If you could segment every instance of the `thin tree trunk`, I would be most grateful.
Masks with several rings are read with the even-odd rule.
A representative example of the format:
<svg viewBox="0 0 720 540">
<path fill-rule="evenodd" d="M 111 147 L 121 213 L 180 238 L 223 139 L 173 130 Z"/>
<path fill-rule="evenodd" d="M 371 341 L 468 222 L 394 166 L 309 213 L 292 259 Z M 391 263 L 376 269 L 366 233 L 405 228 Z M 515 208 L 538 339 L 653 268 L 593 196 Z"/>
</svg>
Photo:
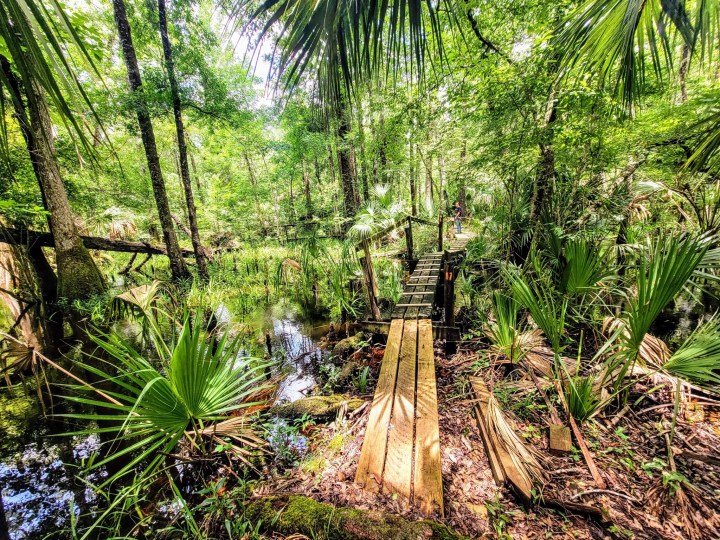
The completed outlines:
<svg viewBox="0 0 720 540">
<path fill-rule="evenodd" d="M 304 192 L 305 196 L 306 214 L 308 218 L 312 215 L 312 203 L 310 185 L 310 176 L 307 167 L 306 163 L 303 159 L 302 163 L 303 175 Z"/>
<path fill-rule="evenodd" d="M 680 103 L 686 103 L 688 99 L 687 88 L 687 77 L 690 61 L 690 48 L 688 44 L 684 44 L 682 48 L 682 53 L 679 70 L 680 96 Z"/>
<path fill-rule="evenodd" d="M 384 125 L 384 114 L 381 114 L 379 120 L 381 143 L 379 147 L 380 175 L 382 183 L 387 183 L 388 178 L 387 165 L 387 139 L 385 134 Z"/>
<path fill-rule="evenodd" d="M 134 96 L 135 108 L 144 148 L 159 217 L 168 254 L 173 279 L 177 281 L 185 279 L 190 275 L 181 253 L 171 216 L 168 198 L 162 173 L 153 129 L 142 85 L 140 70 L 138 64 L 126 11 L 124 0 L 112 0 L 113 10 L 128 75 L 129 87 Z"/>
<path fill-rule="evenodd" d="M 409 180 L 411 203 L 411 215 L 416 217 L 418 212 L 417 207 L 417 187 L 416 170 L 414 146 L 413 142 L 411 140 L 409 148 L 410 163 L 409 164 Z"/>
<path fill-rule="evenodd" d="M 48 219 L 56 250 L 57 284 L 57 297 L 66 299 L 70 302 L 105 292 L 105 284 L 102 276 L 79 236 L 61 176 L 52 134 L 52 125 L 44 93 L 33 80 L 23 80 L 21 89 L 20 82 L 14 74 L 7 59 L 0 55 L 0 63 L 5 77 L 10 82 L 13 106 L 28 150 L 35 174 L 39 184 L 45 207 L 49 214 Z M 27 111 L 22 100 L 23 90 L 26 98 Z"/>
<path fill-rule="evenodd" d="M 423 159 L 425 170 L 425 193 L 426 207 L 431 208 L 434 202 L 433 188 L 432 169 L 432 157 L 429 151 L 426 159 Z"/>
<path fill-rule="evenodd" d="M 441 152 L 437 157 L 438 165 L 438 169 L 439 183 L 438 194 L 441 208 L 441 212 L 444 212 L 447 202 L 444 195 L 445 179 L 444 158 Z"/>
<path fill-rule="evenodd" d="M 363 193 L 364 202 L 367 203 L 370 197 L 369 192 L 369 178 L 365 148 L 365 138 L 363 117 L 362 104 L 358 102 L 357 111 L 358 133 L 359 163 L 359 172 Z"/>
<path fill-rule="evenodd" d="M 171 45 L 168 32 L 165 0 L 158 0 L 158 8 L 160 32 L 162 41 L 165 61 L 171 92 L 178 147 L 180 171 L 187 209 L 187 214 L 193 247 L 199 275 L 204 279 L 209 279 L 208 263 L 204 248 L 201 242 L 197 221 L 197 215 L 189 169 L 188 156 L 180 96 L 175 71 Z"/>
<path fill-rule="evenodd" d="M 2 498 L 2 485 L 0 485 L 0 540 L 10 540 L 9 531 L 4 509 L 4 506 Z"/>
</svg>

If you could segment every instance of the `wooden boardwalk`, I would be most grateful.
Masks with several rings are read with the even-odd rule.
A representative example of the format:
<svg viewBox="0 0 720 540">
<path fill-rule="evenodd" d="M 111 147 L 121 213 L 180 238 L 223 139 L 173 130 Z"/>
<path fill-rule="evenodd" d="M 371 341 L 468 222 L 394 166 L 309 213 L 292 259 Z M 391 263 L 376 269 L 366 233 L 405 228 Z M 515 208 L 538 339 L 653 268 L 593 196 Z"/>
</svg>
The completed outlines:
<svg viewBox="0 0 720 540">
<path fill-rule="evenodd" d="M 464 251 L 467 244 L 474 235 L 461 233 L 457 235 L 445 252 L 431 252 L 423 256 L 418 262 L 404 289 L 400 300 L 395 306 L 391 314 L 391 319 L 428 319 L 432 318 L 433 307 L 436 302 L 436 296 L 441 279 L 441 272 L 446 256 L 450 256 Z"/>
<path fill-rule="evenodd" d="M 366 430 L 355 479 L 356 483 L 370 491 L 398 494 L 426 515 L 444 515 L 441 468 L 438 411 L 431 318 L 444 263 L 452 255 L 463 251 L 472 235 L 458 235 L 445 252 L 429 253 L 420 259 L 406 286 L 402 297 L 393 310 L 386 347 Z"/>
<path fill-rule="evenodd" d="M 431 321 L 427 319 L 415 320 L 394 319 L 392 323 L 369 418 L 355 480 L 361 486 L 368 490 L 399 494 L 416 506 L 426 515 L 443 514 L 443 504 L 437 399 Z"/>
</svg>

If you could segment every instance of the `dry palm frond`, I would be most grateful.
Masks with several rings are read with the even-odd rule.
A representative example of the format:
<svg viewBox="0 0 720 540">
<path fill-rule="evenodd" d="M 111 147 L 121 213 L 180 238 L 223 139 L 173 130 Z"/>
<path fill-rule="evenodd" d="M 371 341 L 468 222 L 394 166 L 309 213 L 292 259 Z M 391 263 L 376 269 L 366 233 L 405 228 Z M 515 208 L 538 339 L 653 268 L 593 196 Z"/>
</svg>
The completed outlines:
<svg viewBox="0 0 720 540">
<path fill-rule="evenodd" d="M 292 268 L 299 271 L 302 271 L 302 267 L 299 262 L 289 258 L 287 258 L 283 260 L 282 265 L 284 269 L 288 268 Z"/>
<path fill-rule="evenodd" d="M 5 340 L 5 348 L 0 353 L 0 373 L 7 374 L 8 371 L 22 372 L 30 371 L 33 367 L 34 359 L 33 348 L 17 340 Z"/>
<path fill-rule="evenodd" d="M 511 458 L 514 466 L 528 485 L 535 485 L 544 483 L 546 476 L 544 469 L 541 464 L 542 456 L 535 450 L 526 446 L 522 440 L 513 429 L 493 393 L 489 391 L 488 398 L 486 424 L 497 440 Z"/>
<path fill-rule="evenodd" d="M 158 293 L 161 283 L 158 281 L 153 281 L 152 283 L 135 287 L 115 296 L 113 304 L 118 313 L 122 313 L 126 309 L 133 311 L 138 311 L 144 314 L 148 314 L 158 297 Z"/>
<path fill-rule="evenodd" d="M 661 366 L 671 357 L 671 353 L 666 343 L 662 340 L 650 334 L 646 334 L 641 343 L 639 353 L 639 358 L 648 365 Z"/>
<path fill-rule="evenodd" d="M 535 372 L 543 377 L 552 378 L 553 374 L 554 354 L 551 348 L 541 345 L 535 346 L 526 353 L 525 358 L 525 362 L 532 367 Z M 557 360 L 565 363 L 565 369 L 562 369 L 560 374 L 562 379 L 566 379 L 565 373 L 575 373 L 577 369 L 577 361 L 568 357 L 562 357 Z"/>
<path fill-rule="evenodd" d="M 138 228 L 136 224 L 130 220 L 115 220 L 110 223 L 108 234 L 109 238 L 116 240 L 117 239 L 134 239 L 138 233 Z"/>
</svg>

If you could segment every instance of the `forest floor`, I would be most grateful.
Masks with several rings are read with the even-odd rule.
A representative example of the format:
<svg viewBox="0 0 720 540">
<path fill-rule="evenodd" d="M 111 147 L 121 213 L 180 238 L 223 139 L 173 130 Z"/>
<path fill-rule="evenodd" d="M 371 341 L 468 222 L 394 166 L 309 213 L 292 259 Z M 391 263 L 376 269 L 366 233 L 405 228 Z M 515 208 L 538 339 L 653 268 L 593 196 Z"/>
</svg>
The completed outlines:
<svg viewBox="0 0 720 540">
<path fill-rule="evenodd" d="M 582 425 L 585 436 L 608 487 L 605 491 L 597 489 L 579 450 L 560 456 L 549 454 L 547 447 L 547 412 L 534 387 L 525 380 L 508 376 L 506 368 L 491 367 L 477 357 L 478 344 L 470 343 L 450 358 L 437 348 L 436 355 L 445 519 L 435 518 L 462 534 L 476 538 L 547 538 L 720 539 L 720 471 L 717 458 L 720 445 L 720 408 L 691 403 L 683 408 L 672 445 L 675 465 L 668 463 L 668 443 L 673 399 L 666 390 L 654 392 L 620 415 L 597 418 Z M 370 408 L 369 404 L 344 421 L 314 428 L 310 457 L 272 486 L 266 485 L 264 490 L 298 493 L 338 506 L 389 512 L 411 519 L 424 519 L 420 514 L 395 496 L 365 492 L 353 483 Z M 495 387 L 495 393 L 520 435 L 545 457 L 544 466 L 550 478 L 542 489 L 543 500 L 565 501 L 598 509 L 596 515 L 547 507 L 541 504 L 525 509 L 508 489 L 496 487 L 473 414 L 473 404 L 466 375 L 478 374 Z M 377 378 L 383 349 L 376 347 L 365 358 Z M 649 389 L 638 383 L 630 394 L 630 404 Z M 367 403 L 372 399 L 372 388 L 368 388 Z"/>
</svg>

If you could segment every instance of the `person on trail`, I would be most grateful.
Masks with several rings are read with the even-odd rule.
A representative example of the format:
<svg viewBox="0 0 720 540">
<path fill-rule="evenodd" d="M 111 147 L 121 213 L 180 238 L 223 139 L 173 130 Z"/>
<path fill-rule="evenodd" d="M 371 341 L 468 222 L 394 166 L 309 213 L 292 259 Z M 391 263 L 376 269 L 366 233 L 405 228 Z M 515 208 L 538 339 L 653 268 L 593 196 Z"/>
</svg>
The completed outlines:
<svg viewBox="0 0 720 540">
<path fill-rule="evenodd" d="M 462 212 L 462 208 L 459 202 L 456 202 L 454 209 L 454 218 L 456 230 L 456 233 L 462 233 L 461 226 Z"/>
</svg>

